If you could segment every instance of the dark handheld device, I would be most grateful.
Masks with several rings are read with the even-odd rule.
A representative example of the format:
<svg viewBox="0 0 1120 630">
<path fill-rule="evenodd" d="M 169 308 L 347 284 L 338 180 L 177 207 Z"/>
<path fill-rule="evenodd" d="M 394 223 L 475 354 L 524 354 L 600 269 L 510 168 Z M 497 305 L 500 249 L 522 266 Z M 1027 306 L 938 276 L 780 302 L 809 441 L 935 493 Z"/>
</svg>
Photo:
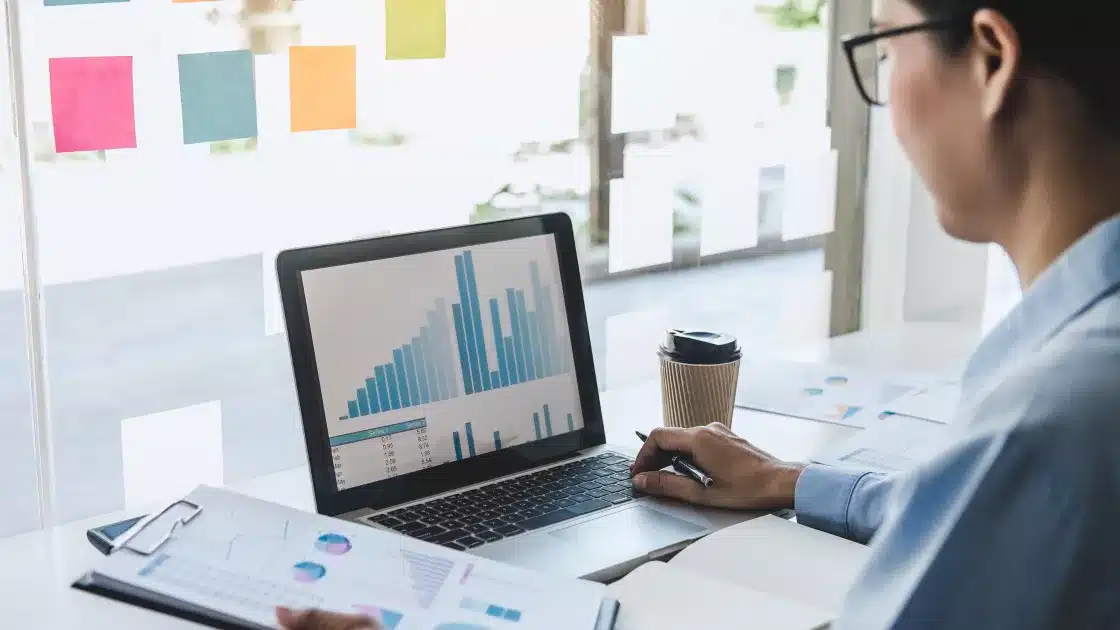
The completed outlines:
<svg viewBox="0 0 1120 630">
<path fill-rule="evenodd" d="M 134 525 L 144 518 L 144 516 L 138 517 L 99 527 L 87 530 L 87 538 L 93 546 L 104 555 L 108 555 L 112 547 L 114 540 L 126 532 Z"/>
</svg>

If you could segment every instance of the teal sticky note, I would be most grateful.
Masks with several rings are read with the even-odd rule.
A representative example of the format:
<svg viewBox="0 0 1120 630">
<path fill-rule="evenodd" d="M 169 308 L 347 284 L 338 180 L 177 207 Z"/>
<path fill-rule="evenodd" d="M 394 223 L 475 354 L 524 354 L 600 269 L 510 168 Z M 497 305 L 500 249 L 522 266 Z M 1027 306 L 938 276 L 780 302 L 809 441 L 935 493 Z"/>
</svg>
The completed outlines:
<svg viewBox="0 0 1120 630">
<path fill-rule="evenodd" d="M 253 55 L 248 49 L 194 54 L 182 54 L 178 57 L 184 144 L 191 144 L 257 137 L 258 132 L 253 61 Z"/>
<path fill-rule="evenodd" d="M 44 6 L 61 6 L 76 5 L 93 4 L 112 3 L 127 2 L 130 0 L 44 0 Z"/>
</svg>

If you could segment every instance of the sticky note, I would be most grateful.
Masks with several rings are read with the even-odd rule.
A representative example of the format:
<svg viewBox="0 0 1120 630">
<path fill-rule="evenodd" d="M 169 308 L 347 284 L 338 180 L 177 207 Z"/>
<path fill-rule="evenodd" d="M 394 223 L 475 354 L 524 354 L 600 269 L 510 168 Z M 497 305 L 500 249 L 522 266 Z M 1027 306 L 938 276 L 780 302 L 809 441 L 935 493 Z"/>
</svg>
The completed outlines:
<svg viewBox="0 0 1120 630">
<path fill-rule="evenodd" d="M 830 149 L 822 153 L 798 156 L 787 161 L 785 167 L 784 201 L 781 215 L 783 240 L 793 240 L 831 233 L 834 229 L 837 185 L 838 152 Z"/>
<path fill-rule="evenodd" d="M 131 57 L 72 57 L 49 59 L 50 89 L 56 151 L 60 153 L 136 147 L 135 116 L 133 94 L 133 61 Z"/>
<path fill-rule="evenodd" d="M 731 134 L 732 138 L 709 139 L 698 161 L 700 192 L 702 201 L 700 254 L 706 256 L 747 249 L 757 246 L 759 239 L 759 226 L 762 159 L 758 147 L 767 146 L 758 140 L 758 134 L 746 133 Z"/>
<path fill-rule="evenodd" d="M 386 60 L 438 59 L 446 57 L 446 0 L 386 0 Z"/>
<path fill-rule="evenodd" d="M 352 46 L 292 46 L 289 52 L 291 108 L 291 132 L 337 129 L 351 129 L 356 127 L 356 48 Z"/>
<path fill-rule="evenodd" d="M 672 263 L 674 240 L 674 213 L 676 202 L 677 163 L 671 154 L 660 150 L 628 149 L 624 160 L 625 179 L 610 180 L 610 195 L 608 269 L 611 274 Z"/>
<path fill-rule="evenodd" d="M 257 122 L 253 54 L 247 50 L 178 55 L 184 143 L 188 144 L 257 137 Z"/>
<path fill-rule="evenodd" d="M 72 5 L 93 4 L 110 3 L 127 2 L 130 0 L 44 0 L 44 6 L 63 6 Z"/>
</svg>

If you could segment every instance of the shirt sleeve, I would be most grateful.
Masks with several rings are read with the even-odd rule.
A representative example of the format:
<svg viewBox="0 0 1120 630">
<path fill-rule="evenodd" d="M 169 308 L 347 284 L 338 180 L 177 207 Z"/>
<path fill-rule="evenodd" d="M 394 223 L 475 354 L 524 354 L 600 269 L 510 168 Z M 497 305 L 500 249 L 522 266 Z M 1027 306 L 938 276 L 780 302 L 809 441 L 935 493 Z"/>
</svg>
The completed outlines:
<svg viewBox="0 0 1120 630">
<path fill-rule="evenodd" d="M 1120 422 L 1116 421 L 1120 400 L 1115 393 L 1085 385 L 1098 378 L 1085 370 L 1049 373 L 1051 384 L 1009 388 L 979 411 L 971 434 L 955 446 L 896 481 L 899 485 L 887 508 L 887 515 L 872 545 L 870 558 L 847 599 L 834 630 L 1000 628 L 1024 630 L 1120 627 L 1120 579 L 1115 568 L 1120 546 L 1114 530 L 1120 518 Z M 1118 365 L 1105 372 L 1115 378 Z"/>
<path fill-rule="evenodd" d="M 795 492 L 795 509 L 799 523 L 839 536 L 862 542 L 870 540 L 882 522 L 887 499 L 894 485 L 893 478 L 874 473 L 851 470 L 819 465 L 811 465 L 804 469 L 797 482 Z"/>
</svg>

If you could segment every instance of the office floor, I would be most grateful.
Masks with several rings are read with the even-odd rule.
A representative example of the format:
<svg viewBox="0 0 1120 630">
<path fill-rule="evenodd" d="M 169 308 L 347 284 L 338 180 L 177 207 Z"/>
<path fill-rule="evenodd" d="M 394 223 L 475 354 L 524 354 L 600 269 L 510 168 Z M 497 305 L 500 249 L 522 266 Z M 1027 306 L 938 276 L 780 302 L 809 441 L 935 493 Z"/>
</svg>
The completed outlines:
<svg viewBox="0 0 1120 630">
<path fill-rule="evenodd" d="M 282 335 L 265 335 L 261 262 L 256 256 L 196 266 L 47 288 L 47 353 L 59 507 L 66 520 L 121 508 L 125 503 L 122 420 L 194 406 L 220 413 L 220 473 L 231 482 L 302 464 L 304 455 L 286 345 Z M 740 335 L 749 356 L 826 335 L 828 283 L 820 250 L 601 282 L 585 289 L 599 386 L 620 387 L 657 375 L 656 344 L 669 326 L 715 329 Z M 0 438 L 0 451 L 7 473 L 33 479 L 29 423 L 29 403 L 20 296 L 0 293 Z M 29 487 L 0 486 L 0 505 L 30 505 L 8 494 L 34 492 Z"/>
</svg>

